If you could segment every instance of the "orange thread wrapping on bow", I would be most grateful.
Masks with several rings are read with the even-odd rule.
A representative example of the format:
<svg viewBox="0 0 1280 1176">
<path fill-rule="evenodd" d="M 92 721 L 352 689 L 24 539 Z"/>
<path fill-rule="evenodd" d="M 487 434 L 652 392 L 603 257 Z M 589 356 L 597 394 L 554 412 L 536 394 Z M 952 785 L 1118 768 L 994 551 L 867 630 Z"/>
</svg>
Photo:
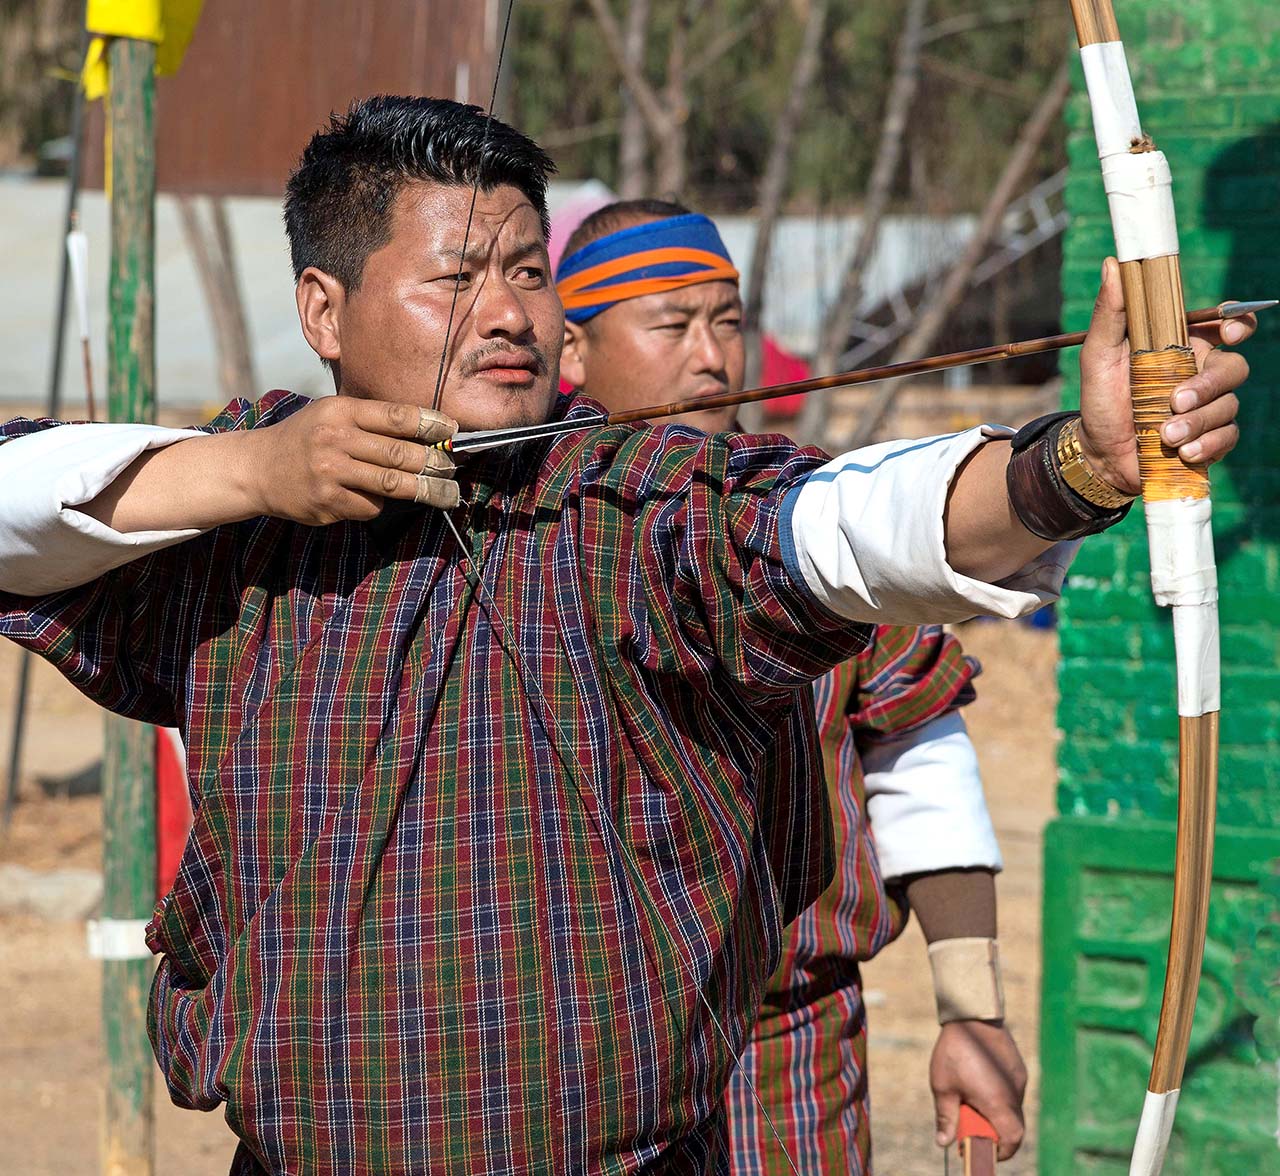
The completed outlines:
<svg viewBox="0 0 1280 1176">
<path fill-rule="evenodd" d="M 1143 494 L 1145 501 L 1207 498 L 1210 491 L 1207 466 L 1183 463 L 1175 450 L 1165 445 L 1160 436 L 1160 429 L 1171 416 L 1170 397 L 1179 384 L 1197 373 L 1197 365 L 1191 348 L 1169 347 L 1160 351 L 1136 352 L 1131 357 L 1131 390 Z"/>
</svg>

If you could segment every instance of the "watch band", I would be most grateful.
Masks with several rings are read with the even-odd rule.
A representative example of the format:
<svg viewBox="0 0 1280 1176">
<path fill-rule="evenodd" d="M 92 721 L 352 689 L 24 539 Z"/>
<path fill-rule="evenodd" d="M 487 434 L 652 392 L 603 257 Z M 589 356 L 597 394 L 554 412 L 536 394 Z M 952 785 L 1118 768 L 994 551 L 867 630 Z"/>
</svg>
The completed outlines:
<svg viewBox="0 0 1280 1176">
<path fill-rule="evenodd" d="M 1058 432 L 1056 449 L 1059 466 L 1063 477 L 1069 487 L 1088 502 L 1108 510 L 1113 510 L 1133 501 L 1137 496 L 1122 492 L 1100 477 L 1084 457 L 1079 440 L 1079 417 L 1072 417 L 1064 422 Z"/>
</svg>

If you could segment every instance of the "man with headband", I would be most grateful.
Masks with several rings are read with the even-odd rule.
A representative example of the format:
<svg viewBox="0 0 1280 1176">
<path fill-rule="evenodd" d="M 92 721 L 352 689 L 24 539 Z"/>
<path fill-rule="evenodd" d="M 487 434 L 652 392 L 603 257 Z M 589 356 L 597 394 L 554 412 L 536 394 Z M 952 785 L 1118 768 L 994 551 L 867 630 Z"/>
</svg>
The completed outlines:
<svg viewBox="0 0 1280 1176">
<path fill-rule="evenodd" d="M 566 349 L 562 358 L 562 376 L 613 411 L 640 408 L 686 395 L 725 392 L 742 385 L 741 362 L 731 379 L 718 340 L 738 338 L 741 310 L 736 269 L 712 220 L 661 201 L 635 201 L 612 205 L 591 215 L 570 237 L 555 277 L 566 317 Z M 730 428 L 737 411 L 732 407 L 687 414 L 679 419 L 708 433 Z M 687 338 L 694 319 L 708 347 L 692 358 L 693 371 L 687 376 L 669 362 L 689 350 L 676 342 Z M 607 353 L 611 359 L 606 382 L 601 364 L 593 365 L 591 383 L 581 384 L 581 362 L 596 337 L 602 339 L 594 354 Z"/>
<path fill-rule="evenodd" d="M 971 700 L 977 666 L 940 627 L 877 626 L 868 648 L 814 684 L 816 715 L 836 833 L 836 873 L 830 887 L 786 931 L 781 964 L 770 980 L 764 1006 L 727 1095 L 734 1173 L 751 1174 L 786 1170 L 786 1158 L 755 1100 L 759 1096 L 788 1153 L 804 1173 L 870 1172 L 871 1143 L 866 1055 L 867 1027 L 858 967 L 900 934 L 913 908 L 928 938 L 943 1024 L 931 1061 L 941 1143 L 952 1141 L 960 1101 L 974 1105 L 996 1124 L 1007 1156 L 1020 1144 L 1025 1068 L 1001 1017 L 993 873 L 1001 864 L 972 750 L 957 708 Z M 590 215 L 571 236 L 557 276 L 567 320 L 561 376 L 610 411 L 642 407 L 656 396 L 673 399 L 741 390 L 744 365 L 737 272 L 711 220 L 663 200 L 617 202 Z M 734 428 L 733 407 L 688 414 L 679 421 L 708 432 Z M 968 973 L 975 952 L 992 961 L 985 991 L 974 992 Z M 971 1003 L 957 1007 L 950 993 L 960 990 Z"/>
<path fill-rule="evenodd" d="M 1043 437 L 988 431 L 871 449 L 836 462 L 778 439 L 613 426 L 454 462 L 435 445 L 455 434 L 593 411 L 555 394 L 565 318 L 548 270 L 546 184 L 552 161 L 523 134 L 473 108 L 434 98 L 379 96 L 355 104 L 312 138 L 287 186 L 286 209 L 300 330 L 333 375 L 336 395 L 311 401 L 284 392 L 234 404 L 204 430 L 17 420 L 0 426 L 0 633 L 41 654 L 89 696 L 130 717 L 182 728 L 196 813 L 177 879 L 146 931 L 160 962 L 148 1009 L 154 1048 L 176 1102 L 225 1114 L 241 1141 L 235 1172 L 350 1176 L 422 1173 L 722 1173 L 728 1168 L 723 1093 L 780 950 L 781 928 L 829 882 L 829 819 L 813 746 L 798 736 L 794 713 L 812 705 L 811 683 L 861 649 L 873 624 L 1030 612 L 1057 593 L 1065 558 L 1053 538 L 1097 531 L 1120 514 L 1073 500 Z M 1113 272 L 1095 324 L 1094 348 L 1115 366 L 1084 382 L 1083 453 L 1126 492 L 1138 489 L 1117 277 Z M 1231 449 L 1242 359 L 1217 355 L 1194 382 L 1202 408 L 1174 417 L 1210 461 Z"/>
</svg>

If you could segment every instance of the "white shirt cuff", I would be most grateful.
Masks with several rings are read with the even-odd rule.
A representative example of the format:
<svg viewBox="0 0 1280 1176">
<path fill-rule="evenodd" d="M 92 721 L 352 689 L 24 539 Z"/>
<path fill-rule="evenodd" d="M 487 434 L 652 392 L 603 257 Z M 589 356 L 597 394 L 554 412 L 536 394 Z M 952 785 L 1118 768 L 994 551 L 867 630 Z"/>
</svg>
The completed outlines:
<svg viewBox="0 0 1280 1176">
<path fill-rule="evenodd" d="M 959 434 L 874 445 L 839 457 L 814 472 L 788 498 L 783 530 L 785 558 L 817 598 L 831 611 L 850 620 L 887 624 L 953 623 L 981 614 L 1010 618 L 1025 615 L 1056 599 L 1078 543 L 1060 543 L 1002 582 L 990 584 L 958 574 L 946 562 L 944 524 L 945 501 L 954 475 L 965 459 L 986 441 L 1013 435 L 1007 428 L 984 425 Z"/>
<path fill-rule="evenodd" d="M 965 868 L 1002 869 L 1002 859 L 986 803 L 975 752 L 961 715 L 952 711 L 901 738 L 870 746 L 862 755 L 867 811 L 883 876 L 887 881 L 916 873 Z"/>
<path fill-rule="evenodd" d="M 0 444 L 0 590 L 19 595 L 44 595 L 84 584 L 125 563 L 202 533 L 198 529 L 121 533 L 75 508 L 95 499 L 144 452 L 206 434 L 200 431 L 133 424 L 80 424 L 53 427 Z"/>
</svg>

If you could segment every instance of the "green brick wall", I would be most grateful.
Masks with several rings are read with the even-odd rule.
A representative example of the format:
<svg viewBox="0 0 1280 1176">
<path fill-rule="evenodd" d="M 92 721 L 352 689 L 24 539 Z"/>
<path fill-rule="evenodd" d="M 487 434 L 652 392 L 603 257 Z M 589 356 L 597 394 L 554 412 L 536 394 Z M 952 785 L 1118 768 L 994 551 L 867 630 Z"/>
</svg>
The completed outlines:
<svg viewBox="0 0 1280 1176">
<path fill-rule="evenodd" d="M 1173 649 L 1168 615 L 1151 604 L 1144 528 L 1137 509 L 1125 525 L 1086 544 L 1073 568 L 1061 610 L 1059 813 L 1046 836 L 1045 952 L 1040 1165 L 1042 1173 L 1124 1173 L 1145 1085 L 1163 981 L 1177 784 Z M 1278 1173 L 1276 1036 L 1280 956 L 1274 864 L 1280 860 L 1280 311 L 1273 311 L 1246 350 L 1254 375 L 1245 395 L 1244 440 L 1214 477 L 1215 530 L 1222 598 L 1223 718 L 1215 902 L 1193 1047 L 1167 1173 Z M 1280 0 L 1116 0 L 1145 128 L 1168 155 L 1174 178 L 1188 306 L 1280 295 Z M 1070 226 L 1063 255 L 1064 331 L 1086 326 L 1103 257 L 1114 250 L 1082 79 L 1069 108 Z M 1064 364 L 1066 404 L 1079 403 L 1075 360 Z"/>
</svg>

